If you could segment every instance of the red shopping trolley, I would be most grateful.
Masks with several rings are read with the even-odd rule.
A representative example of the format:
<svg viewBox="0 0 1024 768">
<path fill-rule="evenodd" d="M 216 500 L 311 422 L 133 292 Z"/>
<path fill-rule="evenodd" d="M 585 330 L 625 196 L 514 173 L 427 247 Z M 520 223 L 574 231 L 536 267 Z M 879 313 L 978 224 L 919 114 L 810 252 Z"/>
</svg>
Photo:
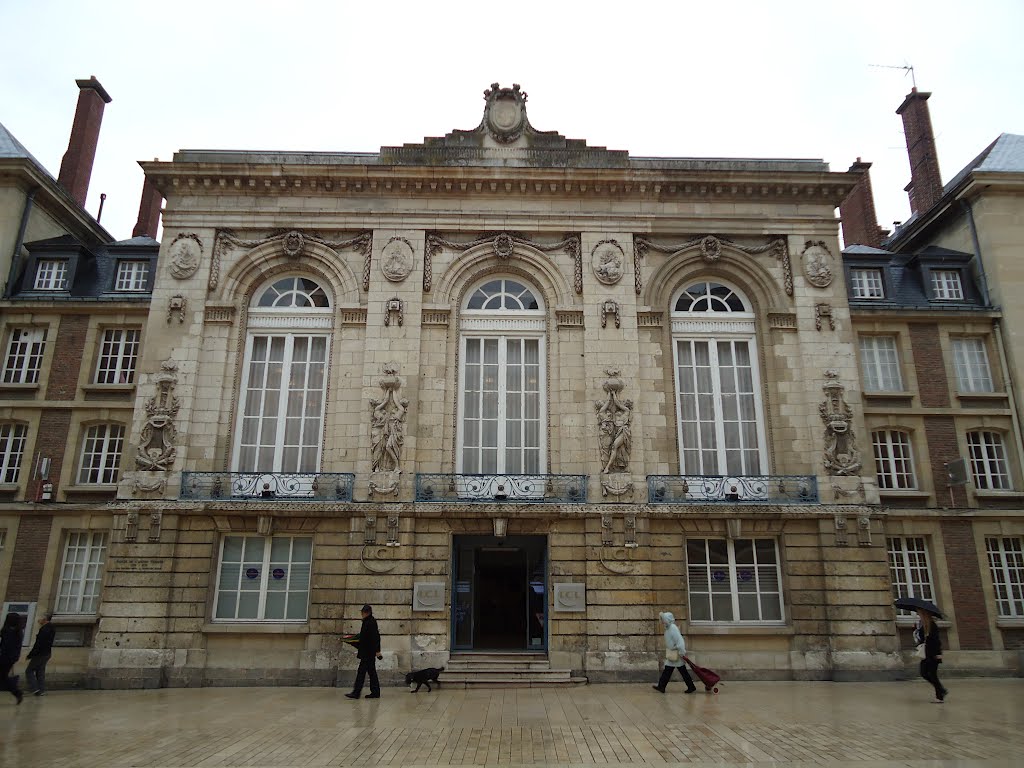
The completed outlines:
<svg viewBox="0 0 1024 768">
<path fill-rule="evenodd" d="M 689 666 L 692 670 L 694 674 L 704 685 L 707 692 L 718 693 L 721 677 L 715 672 L 711 670 L 697 665 L 687 656 L 681 657 Z"/>
</svg>

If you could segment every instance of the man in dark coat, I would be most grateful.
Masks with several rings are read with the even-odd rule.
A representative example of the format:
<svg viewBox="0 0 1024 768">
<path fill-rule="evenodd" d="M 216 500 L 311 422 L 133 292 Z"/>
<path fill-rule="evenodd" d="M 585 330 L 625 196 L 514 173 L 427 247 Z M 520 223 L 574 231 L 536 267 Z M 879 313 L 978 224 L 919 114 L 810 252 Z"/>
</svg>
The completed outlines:
<svg viewBox="0 0 1024 768">
<path fill-rule="evenodd" d="M 357 645 L 357 656 L 360 661 L 352 693 L 344 694 L 349 699 L 359 699 L 366 675 L 369 675 L 370 692 L 365 698 L 380 698 L 380 687 L 377 672 L 375 666 L 375 661 L 382 658 L 380 635 L 376 621 L 372 614 L 372 607 L 368 604 L 363 606 L 361 610 L 362 622 Z"/>
<path fill-rule="evenodd" d="M 52 614 L 47 613 L 39 620 L 40 628 L 37 633 L 35 641 L 27 656 L 28 662 L 25 672 L 28 688 L 37 696 L 45 696 L 45 668 L 51 656 L 55 633 L 55 628 L 52 622 Z"/>
</svg>

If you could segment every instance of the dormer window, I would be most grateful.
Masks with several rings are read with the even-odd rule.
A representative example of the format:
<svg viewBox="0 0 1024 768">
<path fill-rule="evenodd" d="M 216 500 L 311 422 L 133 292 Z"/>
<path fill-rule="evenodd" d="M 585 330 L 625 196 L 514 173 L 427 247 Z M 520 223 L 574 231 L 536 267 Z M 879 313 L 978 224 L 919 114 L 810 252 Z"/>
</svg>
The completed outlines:
<svg viewBox="0 0 1024 768">
<path fill-rule="evenodd" d="M 964 297 L 963 289 L 959 270 L 930 270 L 930 284 L 934 300 L 953 301 L 962 301 Z"/>
<path fill-rule="evenodd" d="M 148 260 L 120 260 L 118 264 L 115 285 L 115 291 L 139 292 L 148 290 L 150 264 Z"/>
<path fill-rule="evenodd" d="M 36 272 L 34 286 L 34 290 L 55 291 L 67 290 L 68 263 L 66 259 L 41 259 L 36 262 Z"/>
<path fill-rule="evenodd" d="M 885 299 L 884 283 L 881 268 L 850 268 L 850 277 L 851 297 L 855 299 Z"/>
</svg>

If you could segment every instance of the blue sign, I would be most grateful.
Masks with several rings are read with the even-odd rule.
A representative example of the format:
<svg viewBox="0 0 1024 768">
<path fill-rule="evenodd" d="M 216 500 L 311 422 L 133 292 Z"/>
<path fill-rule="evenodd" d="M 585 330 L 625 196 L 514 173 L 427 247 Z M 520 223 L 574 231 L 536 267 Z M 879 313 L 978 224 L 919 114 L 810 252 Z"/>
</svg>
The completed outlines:
<svg viewBox="0 0 1024 768">
<path fill-rule="evenodd" d="M 272 575 L 275 580 L 279 580 L 285 577 L 285 570 L 281 568 L 276 568 L 272 570 Z"/>
<path fill-rule="evenodd" d="M 245 570 L 245 574 L 247 578 L 251 579 L 255 579 L 259 577 L 260 573 L 259 569 L 251 567 Z"/>
</svg>

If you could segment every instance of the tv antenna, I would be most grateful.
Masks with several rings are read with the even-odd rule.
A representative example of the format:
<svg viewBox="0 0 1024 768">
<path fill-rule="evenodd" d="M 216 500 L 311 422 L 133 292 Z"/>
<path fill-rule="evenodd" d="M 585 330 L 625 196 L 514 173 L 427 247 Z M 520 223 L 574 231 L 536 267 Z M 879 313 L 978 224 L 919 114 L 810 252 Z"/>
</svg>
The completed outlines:
<svg viewBox="0 0 1024 768">
<path fill-rule="evenodd" d="M 909 73 L 911 77 L 914 89 L 916 89 L 916 79 L 914 73 L 914 67 L 906 63 L 903 65 L 889 65 L 869 64 L 868 67 L 878 68 L 899 69 Z"/>
</svg>

